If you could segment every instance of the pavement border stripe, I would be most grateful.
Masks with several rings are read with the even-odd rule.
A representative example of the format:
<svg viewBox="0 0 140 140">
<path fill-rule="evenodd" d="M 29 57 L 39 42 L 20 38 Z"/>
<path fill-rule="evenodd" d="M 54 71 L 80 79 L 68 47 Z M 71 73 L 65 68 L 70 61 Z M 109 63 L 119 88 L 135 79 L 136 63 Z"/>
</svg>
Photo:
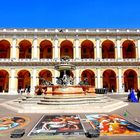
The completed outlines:
<svg viewBox="0 0 140 140">
<path fill-rule="evenodd" d="M 39 123 L 45 115 L 45 114 L 41 116 L 43 117 L 40 118 L 36 124 L 30 131 L 27 135 L 27 136 L 31 136 L 30 135 L 33 130 Z"/>
</svg>

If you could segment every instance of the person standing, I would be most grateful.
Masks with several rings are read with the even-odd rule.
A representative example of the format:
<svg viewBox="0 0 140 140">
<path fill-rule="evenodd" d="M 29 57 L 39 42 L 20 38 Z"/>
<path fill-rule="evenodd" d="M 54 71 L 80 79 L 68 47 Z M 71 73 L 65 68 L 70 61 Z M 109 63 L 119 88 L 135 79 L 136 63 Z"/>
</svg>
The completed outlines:
<svg viewBox="0 0 140 140">
<path fill-rule="evenodd" d="M 133 89 L 132 88 L 128 96 L 128 101 L 133 102 L 138 102 L 138 100 L 135 96 L 135 93 Z"/>
<path fill-rule="evenodd" d="M 139 103 L 140 95 L 140 89 L 138 89 L 137 94 L 137 98 Z"/>
</svg>

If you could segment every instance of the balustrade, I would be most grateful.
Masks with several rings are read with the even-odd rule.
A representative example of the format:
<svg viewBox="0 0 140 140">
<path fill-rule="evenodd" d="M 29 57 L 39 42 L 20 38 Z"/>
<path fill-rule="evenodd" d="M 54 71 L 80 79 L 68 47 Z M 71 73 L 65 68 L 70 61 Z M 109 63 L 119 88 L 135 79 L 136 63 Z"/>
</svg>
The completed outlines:
<svg viewBox="0 0 140 140">
<path fill-rule="evenodd" d="M 104 59 L 94 59 L 88 58 L 90 59 L 86 58 L 88 59 L 81 59 L 77 58 L 75 59 L 70 59 L 70 62 L 139 62 L 140 60 L 140 59 L 133 58 L 129 59 L 130 58 L 126 59 L 108 59 L 110 58 Z M 23 58 L 25 59 L 12 58 L 8 59 L 10 58 L 0 58 L 0 62 L 60 62 L 60 59 L 59 58 L 55 59 L 44 59 L 46 58 L 40 59 L 35 58 L 31 59 L 26 58 L 28 59 Z"/>
</svg>

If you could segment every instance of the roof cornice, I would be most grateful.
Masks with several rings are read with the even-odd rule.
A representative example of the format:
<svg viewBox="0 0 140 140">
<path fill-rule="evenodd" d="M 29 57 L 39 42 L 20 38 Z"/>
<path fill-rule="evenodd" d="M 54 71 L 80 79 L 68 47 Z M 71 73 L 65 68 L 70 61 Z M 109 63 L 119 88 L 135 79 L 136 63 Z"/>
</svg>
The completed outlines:
<svg viewBox="0 0 140 140">
<path fill-rule="evenodd" d="M 140 36 L 140 29 L 133 28 L 129 29 L 125 28 L 120 29 L 110 28 L 0 28 L 0 35 L 73 35 L 86 36 L 84 35 L 93 36 Z"/>
</svg>

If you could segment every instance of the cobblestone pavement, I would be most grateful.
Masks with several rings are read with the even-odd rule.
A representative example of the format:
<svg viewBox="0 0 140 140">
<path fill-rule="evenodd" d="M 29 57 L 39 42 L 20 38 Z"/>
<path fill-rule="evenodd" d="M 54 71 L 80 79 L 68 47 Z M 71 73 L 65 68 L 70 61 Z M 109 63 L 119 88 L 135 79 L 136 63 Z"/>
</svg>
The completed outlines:
<svg viewBox="0 0 140 140">
<path fill-rule="evenodd" d="M 14 116 L 18 115 L 22 116 L 26 116 L 30 118 L 31 118 L 31 122 L 26 126 L 25 127 L 26 132 L 24 136 L 21 138 L 15 138 L 18 140 L 41 140 L 45 139 L 56 140 L 66 140 L 64 139 L 71 140 L 79 140 L 77 139 L 84 140 L 89 140 L 89 138 L 87 138 L 84 136 L 46 136 L 40 137 L 42 136 L 31 137 L 27 136 L 27 135 L 33 127 L 36 124 L 43 114 L 17 114 L 17 113 L 10 110 L 3 108 L 5 107 L 0 106 L 0 117 L 7 116 Z M 127 111 L 132 114 L 129 114 L 134 117 L 128 118 L 132 122 L 133 122 L 133 118 L 139 117 L 140 115 L 140 103 L 129 103 L 129 105 L 113 112 L 110 112 L 116 114 L 123 115 L 125 111 Z M 110 137 L 106 136 L 101 136 L 103 137 L 96 138 L 96 140 L 140 140 L 140 136 L 114 136 Z M 0 103 L 5 102 L 5 101 L 18 98 L 18 96 L 12 95 L 13 96 L 0 95 Z M 10 140 L 14 138 L 10 138 L 10 132 L 6 132 L 8 133 L 0 133 L 0 140 Z M 105 96 L 110 96 L 112 98 L 116 98 L 120 100 L 126 101 L 127 97 L 127 95 L 107 95 Z M 97 112 L 92 112 L 95 113 Z M 136 124 L 139 125 L 140 125 L 140 124 Z M 49 113 L 48 115 L 50 115 Z"/>
</svg>

